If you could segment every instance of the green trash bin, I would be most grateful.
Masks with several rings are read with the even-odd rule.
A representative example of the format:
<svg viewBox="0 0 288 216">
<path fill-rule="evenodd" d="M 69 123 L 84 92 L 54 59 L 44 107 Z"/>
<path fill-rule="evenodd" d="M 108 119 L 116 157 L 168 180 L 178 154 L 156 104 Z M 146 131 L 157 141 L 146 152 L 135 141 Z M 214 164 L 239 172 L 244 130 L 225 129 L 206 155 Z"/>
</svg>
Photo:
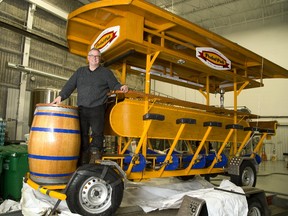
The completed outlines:
<svg viewBox="0 0 288 216">
<path fill-rule="evenodd" d="M 1 179 L 2 173 L 2 169 L 3 165 L 2 167 L 3 162 L 2 164 L 3 160 L 3 157 L 0 153 L 0 185 L 2 185 Z M 0 195 L 0 204 L 2 204 L 3 200 Z"/>
<path fill-rule="evenodd" d="M 3 157 L 0 153 L 0 177 L 2 173 L 2 167 L 3 161 Z"/>
<path fill-rule="evenodd" d="M 6 146 L 0 146 L 0 153 L 2 156 L 2 170 L 1 179 L 0 196 L 4 199 L 11 199 L 17 201 L 21 200 L 21 191 L 23 184 L 23 178 L 29 169 L 28 162 L 28 154 L 26 145 L 10 145 Z"/>
</svg>

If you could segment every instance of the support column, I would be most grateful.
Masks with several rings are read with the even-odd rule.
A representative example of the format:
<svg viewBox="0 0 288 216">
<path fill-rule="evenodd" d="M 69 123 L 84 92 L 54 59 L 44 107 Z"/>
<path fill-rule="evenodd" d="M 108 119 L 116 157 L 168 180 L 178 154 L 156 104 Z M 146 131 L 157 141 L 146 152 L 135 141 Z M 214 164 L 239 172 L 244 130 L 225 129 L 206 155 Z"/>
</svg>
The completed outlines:
<svg viewBox="0 0 288 216">
<path fill-rule="evenodd" d="M 25 97 L 27 82 L 27 73 L 23 72 L 21 72 L 21 79 L 20 84 L 19 99 L 17 111 L 17 115 L 16 134 L 16 140 L 20 140 L 23 139 L 23 131 L 25 104 Z M 28 66 L 30 53 L 31 38 L 27 37 L 25 37 L 24 41 L 24 45 L 22 63 L 23 66 Z M 27 16 L 27 29 L 29 32 L 32 28 L 33 24 L 34 13 L 36 10 L 36 5 L 34 4 L 30 4 Z"/>
</svg>

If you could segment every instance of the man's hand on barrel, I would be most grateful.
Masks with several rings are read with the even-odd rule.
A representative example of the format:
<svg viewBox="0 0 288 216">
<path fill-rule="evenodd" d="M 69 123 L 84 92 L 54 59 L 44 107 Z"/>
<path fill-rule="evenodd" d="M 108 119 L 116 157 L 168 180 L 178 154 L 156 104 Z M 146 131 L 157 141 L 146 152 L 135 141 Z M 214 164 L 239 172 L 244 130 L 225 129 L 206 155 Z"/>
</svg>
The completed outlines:
<svg viewBox="0 0 288 216">
<path fill-rule="evenodd" d="M 59 96 L 55 98 L 51 103 L 52 104 L 60 104 L 61 102 L 61 96 Z"/>
</svg>

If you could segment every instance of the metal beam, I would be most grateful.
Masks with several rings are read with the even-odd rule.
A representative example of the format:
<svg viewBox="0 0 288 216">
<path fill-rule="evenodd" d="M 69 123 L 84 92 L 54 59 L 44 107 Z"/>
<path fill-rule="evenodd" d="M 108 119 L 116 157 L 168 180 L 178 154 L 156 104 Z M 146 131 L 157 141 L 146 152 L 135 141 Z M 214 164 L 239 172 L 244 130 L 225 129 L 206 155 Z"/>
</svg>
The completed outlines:
<svg viewBox="0 0 288 216">
<path fill-rule="evenodd" d="M 67 81 L 70 78 L 66 77 L 60 76 L 53 74 L 52 74 L 42 71 L 34 69 L 18 64 L 16 64 L 8 62 L 7 65 L 8 67 L 16 69 L 19 71 L 23 71 L 29 73 L 38 75 L 51 78 L 55 78 L 61 80 Z"/>
<path fill-rule="evenodd" d="M 64 20 L 67 20 L 68 16 L 68 13 L 57 7 L 56 6 L 46 2 L 43 0 L 25 0 L 33 4 L 36 4 L 37 6 L 38 7 L 58 17 Z"/>
<path fill-rule="evenodd" d="M 77 0 L 83 4 L 87 4 L 92 3 L 88 0 Z"/>
<path fill-rule="evenodd" d="M 23 35 L 43 42 L 51 45 L 65 50 L 68 51 L 68 48 L 66 42 L 55 38 L 56 39 L 51 39 L 46 36 L 48 35 L 44 35 L 44 34 L 32 29 L 28 31 L 24 26 L 17 23 L 10 21 L 12 20 L 5 19 L 2 17 L 0 17 L 0 27 L 2 27 L 13 31 Z"/>
</svg>

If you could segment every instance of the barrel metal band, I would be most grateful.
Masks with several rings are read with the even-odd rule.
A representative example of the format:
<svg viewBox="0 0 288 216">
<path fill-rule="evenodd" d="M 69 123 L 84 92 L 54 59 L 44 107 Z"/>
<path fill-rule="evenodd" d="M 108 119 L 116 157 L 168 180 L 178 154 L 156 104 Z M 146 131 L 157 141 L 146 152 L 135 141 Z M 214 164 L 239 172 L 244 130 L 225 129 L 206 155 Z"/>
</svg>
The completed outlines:
<svg viewBox="0 0 288 216">
<path fill-rule="evenodd" d="M 65 108 L 61 107 L 56 107 L 50 106 L 52 107 L 46 106 L 38 106 L 40 107 L 36 107 L 35 112 L 36 114 L 37 110 L 49 110 L 61 112 L 67 112 L 75 114 L 78 114 L 78 110 L 74 109 Z"/>
<path fill-rule="evenodd" d="M 76 134 L 80 134 L 80 130 L 65 129 L 57 128 L 51 128 L 35 127 L 31 127 L 31 131 L 47 132 L 54 133 L 52 132 L 59 133 L 67 133 Z"/>
<path fill-rule="evenodd" d="M 28 154 L 28 158 L 34 159 L 45 160 L 58 160 L 65 161 L 72 160 L 76 160 L 80 157 L 78 156 L 48 156 L 38 155 L 32 154 Z"/>
<path fill-rule="evenodd" d="M 38 173 L 29 171 L 31 172 L 29 173 L 35 176 L 44 177 L 65 177 L 70 176 L 74 173 L 72 172 L 73 173 L 68 173 L 54 174 L 50 174 Z"/>
<path fill-rule="evenodd" d="M 74 118 L 79 119 L 79 116 L 67 114 L 60 113 L 44 112 L 37 112 L 33 115 L 44 116 L 54 116 L 61 117 Z"/>
</svg>

